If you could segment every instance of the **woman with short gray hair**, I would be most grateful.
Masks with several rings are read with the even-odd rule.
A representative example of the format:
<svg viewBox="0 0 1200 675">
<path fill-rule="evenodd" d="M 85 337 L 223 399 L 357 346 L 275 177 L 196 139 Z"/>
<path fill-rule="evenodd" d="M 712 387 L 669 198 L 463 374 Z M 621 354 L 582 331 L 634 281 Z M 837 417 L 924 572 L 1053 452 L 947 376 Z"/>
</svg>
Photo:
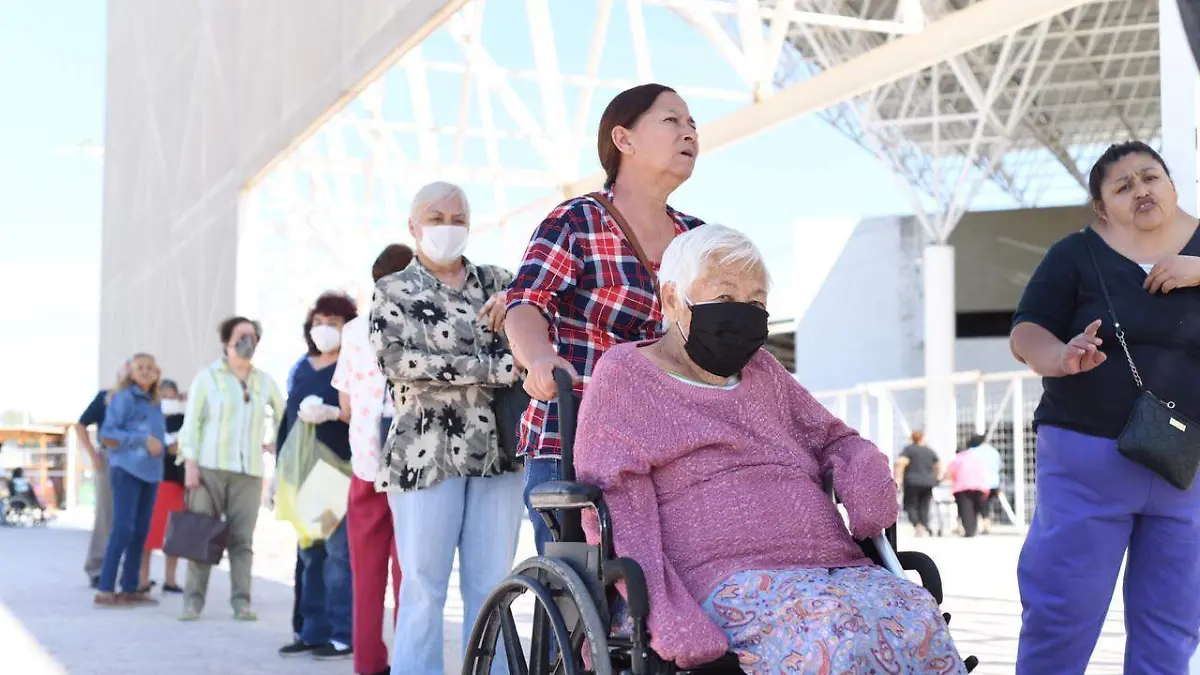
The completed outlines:
<svg viewBox="0 0 1200 675">
<path fill-rule="evenodd" d="M 498 298 L 513 276 L 503 268 L 473 264 L 464 256 L 470 228 L 469 204 L 460 187 L 447 183 L 434 183 L 419 190 L 414 200 L 409 225 L 418 252 L 407 268 L 378 280 L 370 314 L 370 340 L 390 387 L 395 413 L 383 450 L 384 460 L 375 486 L 388 494 L 402 576 L 395 636 L 391 655 L 393 671 L 426 675 L 443 673 L 443 613 L 454 556 L 458 551 L 464 611 L 463 645 L 487 594 L 508 575 L 514 557 L 521 517 L 521 464 L 500 450 L 493 405 L 496 390 L 516 383 L 517 375 L 512 355 L 502 334 L 503 304 Z"/>
<path fill-rule="evenodd" d="M 935 600 L 926 590 L 870 563 L 854 540 L 876 536 L 897 520 L 895 488 L 885 455 L 817 402 L 766 350 L 769 276 L 758 248 L 738 231 L 712 224 L 678 236 L 665 250 L 661 272 L 662 302 L 669 329 L 661 339 L 615 346 L 598 363 L 581 409 L 575 451 L 577 477 L 602 489 L 610 514 L 616 555 L 635 559 L 644 570 L 650 597 L 649 631 L 655 652 L 683 668 L 694 668 L 734 651 L 744 671 L 757 674 L 829 672 L 965 673 Z M 830 475 L 849 516 L 849 530 L 823 488 L 823 476 Z M 595 514 L 587 511 L 583 526 L 591 543 L 600 540 Z"/>
</svg>

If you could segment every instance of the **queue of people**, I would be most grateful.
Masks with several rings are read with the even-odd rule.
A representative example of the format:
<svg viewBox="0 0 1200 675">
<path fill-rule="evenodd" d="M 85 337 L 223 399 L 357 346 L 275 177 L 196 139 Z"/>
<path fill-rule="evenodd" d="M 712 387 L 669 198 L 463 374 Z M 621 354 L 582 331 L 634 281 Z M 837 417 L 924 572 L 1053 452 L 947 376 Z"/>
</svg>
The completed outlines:
<svg viewBox="0 0 1200 675">
<path fill-rule="evenodd" d="M 538 225 L 516 273 L 465 258 L 471 227 L 470 202 L 460 187 L 438 181 L 416 192 L 408 225 L 416 250 L 388 246 L 370 270 L 376 287 L 367 314 L 338 292 L 319 296 L 303 324 L 307 350 L 294 367 L 285 399 L 269 375 L 252 365 L 262 328 L 250 319 L 234 316 L 219 326 L 221 356 L 191 382 L 179 431 L 169 432 L 162 380 L 151 356 L 137 354 L 99 405 L 101 448 L 86 447 L 112 484 L 112 523 L 99 567 L 88 557 L 100 607 L 153 604 L 138 573 L 164 478 L 164 456 L 177 456 L 188 510 L 226 519 L 234 620 L 254 621 L 250 569 L 266 453 L 310 476 L 323 461 L 320 495 L 281 470 L 269 489 L 298 531 L 293 638 L 280 655 L 353 660 L 359 675 L 444 672 L 442 614 L 454 558 L 460 559 L 464 644 L 485 597 L 510 570 L 530 489 L 561 476 L 555 369 L 571 373 L 582 401 L 576 457 L 578 476 L 602 488 L 611 512 L 615 553 L 640 562 L 649 586 L 651 647 L 684 668 L 734 652 L 747 673 L 804 673 L 813 662 L 834 673 L 873 663 L 897 673 L 965 673 L 932 595 L 871 565 L 853 541 L 878 535 L 898 520 L 897 485 L 910 521 L 927 533 L 932 489 L 949 480 L 967 536 L 973 536 L 988 497 L 1001 489 L 998 452 L 977 437 L 945 466 L 917 433 L 892 468 L 877 448 L 827 411 L 765 351 L 770 281 L 761 253 L 744 234 L 673 210 L 667 199 L 692 175 L 701 144 L 686 102 L 671 88 L 650 83 L 619 93 L 601 116 L 597 152 L 608 177 L 602 190 L 564 201 Z M 1099 632 L 1122 554 L 1128 551 L 1129 672 L 1183 672 L 1200 635 L 1200 601 L 1178 602 L 1200 586 L 1193 543 L 1200 519 L 1195 488 L 1182 491 L 1119 453 L 1115 441 L 1143 382 L 1107 353 L 1119 340 L 1156 390 L 1197 419 L 1200 403 L 1188 396 L 1187 318 L 1200 282 L 1195 220 L 1180 212 L 1162 159 L 1140 143 L 1113 147 L 1091 173 L 1098 224 L 1055 245 L 1036 272 L 1014 321 L 1013 351 L 1048 382 L 1038 414 L 1038 505 L 1019 571 L 1024 609 L 1018 673 L 1081 673 Z M 515 386 L 533 398 L 520 421 L 516 454 L 499 441 L 497 400 Z M 181 619 L 198 620 L 205 606 L 210 567 L 189 561 Z M 389 573 L 399 586 L 391 653 L 380 638 Z M 1127 328 L 1113 334 L 1095 273 L 1105 274 Z M 820 487 L 830 477 L 848 513 L 849 530 Z M 530 513 L 539 553 L 551 536 L 544 522 Z M 318 519 L 301 522 L 299 501 L 319 502 Z M 589 541 L 598 540 L 595 520 L 584 521 Z M 778 503 L 797 513 L 781 518 Z"/>
</svg>

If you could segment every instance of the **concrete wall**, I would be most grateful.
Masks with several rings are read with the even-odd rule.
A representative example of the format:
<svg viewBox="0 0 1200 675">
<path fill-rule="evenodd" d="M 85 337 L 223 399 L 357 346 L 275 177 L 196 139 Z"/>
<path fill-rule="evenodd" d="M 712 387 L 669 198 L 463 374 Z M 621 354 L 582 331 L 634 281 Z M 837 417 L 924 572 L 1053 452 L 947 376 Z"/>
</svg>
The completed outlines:
<svg viewBox="0 0 1200 675">
<path fill-rule="evenodd" d="M 156 354 L 169 374 L 185 381 L 219 353 L 214 326 L 235 309 L 239 198 L 246 184 L 380 67 L 431 32 L 463 0 L 169 0 L 109 0 L 100 348 L 101 382 L 109 381 L 111 364 L 137 350 Z"/>
<path fill-rule="evenodd" d="M 819 283 L 819 290 L 801 315 L 796 334 L 796 372 L 801 382 L 812 391 L 847 387 L 862 382 L 911 376 L 914 368 L 921 370 L 920 352 L 913 349 L 920 334 L 920 315 L 915 313 L 919 297 L 920 279 L 916 262 L 919 258 L 920 242 L 905 218 L 892 217 L 862 221 L 855 226 L 840 252 L 832 251 L 837 260 L 821 282 L 818 269 L 807 270 L 799 264 L 797 273 L 806 272 L 810 283 Z M 797 250 L 804 248 L 798 240 Z"/>
<path fill-rule="evenodd" d="M 920 255 L 927 239 L 914 216 L 872 218 L 848 225 L 851 233 L 836 240 L 840 247 L 812 241 L 812 230 L 807 223 L 796 226 L 797 261 L 794 303 L 799 318 L 796 334 L 796 372 L 801 381 L 812 390 L 841 389 L 872 381 L 923 376 L 923 296 Z M 1032 271 L 1052 243 L 1089 222 L 1089 211 L 1082 207 L 969 213 L 951 236 L 956 258 L 955 293 L 957 312 L 1014 311 Z M 955 341 L 956 370 L 1006 371 L 1020 369 L 1003 338 L 970 338 Z M 832 265 L 814 266 L 805 257 L 815 246 L 835 260 Z"/>
</svg>

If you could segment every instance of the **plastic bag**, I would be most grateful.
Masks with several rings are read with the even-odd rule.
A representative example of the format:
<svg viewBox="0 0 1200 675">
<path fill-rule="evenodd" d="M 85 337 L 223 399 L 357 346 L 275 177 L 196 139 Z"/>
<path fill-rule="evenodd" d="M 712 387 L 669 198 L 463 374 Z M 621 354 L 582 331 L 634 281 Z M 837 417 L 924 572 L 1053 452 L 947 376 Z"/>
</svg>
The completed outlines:
<svg viewBox="0 0 1200 675">
<path fill-rule="evenodd" d="M 276 468 L 277 490 L 275 497 L 276 519 L 291 523 L 296 531 L 300 548 L 307 548 L 331 535 L 345 515 L 348 501 L 351 471 L 350 463 L 340 458 L 316 437 L 316 426 L 298 420 L 292 427 L 280 451 Z"/>
</svg>

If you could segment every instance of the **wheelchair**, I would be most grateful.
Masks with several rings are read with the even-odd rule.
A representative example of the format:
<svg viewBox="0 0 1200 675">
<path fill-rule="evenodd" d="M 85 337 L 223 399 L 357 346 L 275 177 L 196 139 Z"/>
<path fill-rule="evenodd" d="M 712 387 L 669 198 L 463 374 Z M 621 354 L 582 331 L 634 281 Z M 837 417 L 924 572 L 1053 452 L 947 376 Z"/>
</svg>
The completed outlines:
<svg viewBox="0 0 1200 675">
<path fill-rule="evenodd" d="M 733 652 L 698 668 L 683 669 L 659 657 L 651 648 L 647 624 L 650 608 L 644 572 L 634 560 L 615 556 L 610 515 L 598 487 L 575 481 L 573 450 L 578 405 L 570 376 L 560 371 L 555 373 L 558 394 L 563 480 L 538 485 L 530 495 L 531 505 L 550 528 L 555 540 L 546 545 L 545 554 L 517 564 L 513 571 L 485 600 L 472 630 L 465 653 L 462 675 L 490 675 L 495 658 L 506 662 L 510 675 L 744 675 Z M 895 552 L 895 527 L 860 546 L 871 560 L 903 578 L 906 570 L 915 572 L 940 606 L 943 598 L 940 574 L 932 559 L 920 552 Z M 525 593 L 533 597 L 534 606 L 530 659 L 527 663 L 511 605 Z M 627 611 L 633 627 L 628 635 L 613 633 L 611 609 L 618 597 L 616 583 L 625 583 Z M 599 522 L 600 545 L 587 544 L 581 525 L 581 511 L 593 509 Z M 969 673 L 979 664 L 973 655 L 963 660 Z M 828 478 L 824 485 L 832 500 L 836 498 Z M 949 623 L 949 613 L 942 616 Z"/>
</svg>

